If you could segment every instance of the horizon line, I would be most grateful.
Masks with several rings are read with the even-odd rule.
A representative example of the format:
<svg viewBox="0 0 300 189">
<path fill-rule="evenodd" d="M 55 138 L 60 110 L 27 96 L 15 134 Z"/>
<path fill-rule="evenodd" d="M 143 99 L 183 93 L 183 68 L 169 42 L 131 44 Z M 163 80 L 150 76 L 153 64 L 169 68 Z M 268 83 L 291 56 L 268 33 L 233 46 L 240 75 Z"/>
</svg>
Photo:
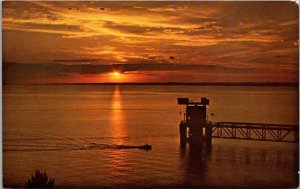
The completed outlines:
<svg viewBox="0 0 300 189">
<path fill-rule="evenodd" d="M 78 83 L 26 83 L 22 84 L 14 83 L 9 84 L 2 83 L 2 85 L 181 85 L 210 86 L 298 86 L 300 82 L 123 82 L 117 83 L 117 82 L 91 83 L 80 83 L 76 82 Z"/>
</svg>

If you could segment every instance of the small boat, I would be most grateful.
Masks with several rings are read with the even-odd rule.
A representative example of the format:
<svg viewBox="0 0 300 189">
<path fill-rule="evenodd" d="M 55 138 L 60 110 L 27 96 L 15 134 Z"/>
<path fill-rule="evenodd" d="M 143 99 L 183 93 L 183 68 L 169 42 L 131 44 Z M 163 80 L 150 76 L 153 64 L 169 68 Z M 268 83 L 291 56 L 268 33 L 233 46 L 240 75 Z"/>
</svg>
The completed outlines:
<svg viewBox="0 0 300 189">
<path fill-rule="evenodd" d="M 121 145 L 116 145 L 116 148 L 119 149 L 127 149 L 134 148 L 147 150 L 151 150 L 152 148 L 152 146 L 147 144 L 145 145 L 139 146 L 135 146 Z"/>
<path fill-rule="evenodd" d="M 151 150 L 152 148 L 152 146 L 147 144 L 145 145 L 137 147 L 140 149 Z"/>
</svg>

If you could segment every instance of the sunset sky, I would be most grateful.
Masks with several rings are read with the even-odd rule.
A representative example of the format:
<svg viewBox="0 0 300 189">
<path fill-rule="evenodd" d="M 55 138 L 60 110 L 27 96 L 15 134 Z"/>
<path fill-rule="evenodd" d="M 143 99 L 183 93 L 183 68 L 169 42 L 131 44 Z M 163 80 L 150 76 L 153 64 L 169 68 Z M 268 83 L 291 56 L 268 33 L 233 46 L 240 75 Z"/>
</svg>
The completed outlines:
<svg viewBox="0 0 300 189">
<path fill-rule="evenodd" d="M 89 83 L 120 82 L 298 82 L 298 6 L 292 2 L 112 2 L 74 2 L 3 2 L 2 34 L 3 40 L 3 82 L 7 84 L 24 83 Z"/>
</svg>

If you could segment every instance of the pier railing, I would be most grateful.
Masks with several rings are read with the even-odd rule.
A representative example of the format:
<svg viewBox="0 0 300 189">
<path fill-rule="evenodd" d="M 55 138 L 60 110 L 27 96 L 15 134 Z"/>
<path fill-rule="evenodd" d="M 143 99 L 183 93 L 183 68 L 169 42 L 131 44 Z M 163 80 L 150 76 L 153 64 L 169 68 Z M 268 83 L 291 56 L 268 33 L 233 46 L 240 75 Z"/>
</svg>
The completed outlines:
<svg viewBox="0 0 300 189">
<path fill-rule="evenodd" d="M 212 137 L 215 138 L 240 139 L 245 140 L 273 141 L 280 142 L 299 142 L 299 126 L 297 125 L 274 124 L 254 123 L 232 122 L 218 122 L 209 124 L 212 128 Z"/>
</svg>

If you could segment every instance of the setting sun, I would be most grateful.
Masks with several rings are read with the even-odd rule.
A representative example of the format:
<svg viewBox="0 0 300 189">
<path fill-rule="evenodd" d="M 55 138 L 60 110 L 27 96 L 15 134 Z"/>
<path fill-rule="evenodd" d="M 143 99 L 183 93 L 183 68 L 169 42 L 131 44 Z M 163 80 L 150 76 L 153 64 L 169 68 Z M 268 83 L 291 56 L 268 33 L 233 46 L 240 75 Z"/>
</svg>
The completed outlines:
<svg viewBox="0 0 300 189">
<path fill-rule="evenodd" d="M 122 74 L 116 71 L 115 72 L 114 70 L 113 75 L 115 78 L 119 78 L 121 75 Z"/>
<path fill-rule="evenodd" d="M 110 76 L 110 81 L 113 82 L 119 82 L 124 81 L 124 74 L 120 73 L 122 72 L 117 71 L 113 71 L 109 74 Z"/>
</svg>

